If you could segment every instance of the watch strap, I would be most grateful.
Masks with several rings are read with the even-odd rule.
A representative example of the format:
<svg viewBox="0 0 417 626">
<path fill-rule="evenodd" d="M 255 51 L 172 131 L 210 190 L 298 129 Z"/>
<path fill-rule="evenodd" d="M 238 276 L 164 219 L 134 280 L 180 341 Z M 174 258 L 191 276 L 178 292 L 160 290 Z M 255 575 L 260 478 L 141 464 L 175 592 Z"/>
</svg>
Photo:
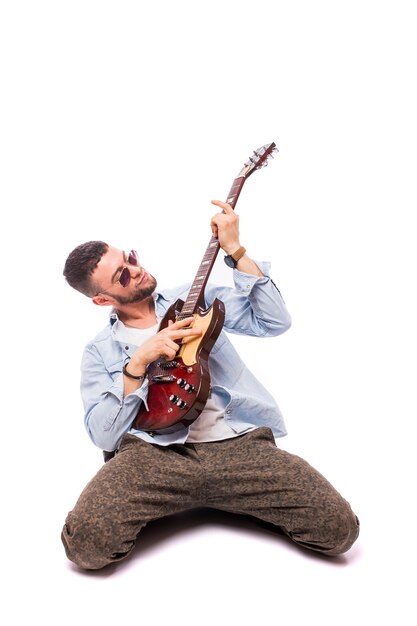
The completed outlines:
<svg viewBox="0 0 417 626">
<path fill-rule="evenodd" d="M 240 260 L 246 252 L 246 249 L 242 246 L 241 246 L 233 253 L 228 256 L 231 256 L 236 263 Z"/>
</svg>

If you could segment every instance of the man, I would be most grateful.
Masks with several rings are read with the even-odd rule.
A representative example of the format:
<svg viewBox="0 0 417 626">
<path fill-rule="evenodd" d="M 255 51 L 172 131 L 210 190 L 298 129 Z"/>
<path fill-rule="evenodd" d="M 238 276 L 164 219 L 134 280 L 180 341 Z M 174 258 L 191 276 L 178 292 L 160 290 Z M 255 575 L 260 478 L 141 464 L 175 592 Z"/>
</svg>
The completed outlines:
<svg viewBox="0 0 417 626">
<path fill-rule="evenodd" d="M 195 507 L 209 507 L 253 517 L 273 525 L 299 545 L 330 555 L 338 555 L 349 549 L 358 536 L 359 524 L 349 505 L 324 477 L 302 459 L 276 447 L 275 438 L 286 434 L 283 418 L 273 398 L 243 363 L 224 332 L 267 337 L 278 335 L 290 327 L 290 318 L 280 293 L 268 274 L 268 263 L 255 263 L 246 253 L 239 240 L 239 220 L 231 206 L 220 201 L 212 202 L 223 211 L 212 218 L 211 229 L 233 268 L 235 288 L 206 286 L 205 297 L 208 307 L 216 296 L 224 303 L 226 311 L 224 328 L 210 353 L 211 393 L 202 413 L 188 428 L 180 423 L 153 432 L 137 430 L 131 426 L 140 408 L 146 401 L 148 388 L 147 365 L 162 355 L 169 361 L 176 356 L 179 341 L 186 342 L 200 334 L 188 318 L 173 323 L 158 331 L 160 321 L 171 304 L 179 298 L 186 299 L 188 286 L 157 293 L 155 278 L 141 265 L 135 252 L 128 254 L 97 240 L 77 247 L 67 258 L 64 274 L 69 284 L 90 298 L 97 306 L 112 306 L 110 324 L 87 345 L 83 355 L 81 390 L 85 408 L 85 424 L 92 441 L 103 450 L 116 452 L 89 483 L 65 521 L 62 537 L 68 558 L 82 568 L 97 569 L 127 556 L 134 546 L 139 532 L 150 521 Z"/>
</svg>

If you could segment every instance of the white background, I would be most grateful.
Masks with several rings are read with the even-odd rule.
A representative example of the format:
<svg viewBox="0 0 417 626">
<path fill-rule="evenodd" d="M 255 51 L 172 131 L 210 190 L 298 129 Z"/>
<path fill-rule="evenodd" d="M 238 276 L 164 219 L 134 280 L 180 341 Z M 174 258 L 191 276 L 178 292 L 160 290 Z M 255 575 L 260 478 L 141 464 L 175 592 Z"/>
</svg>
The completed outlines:
<svg viewBox="0 0 417 626">
<path fill-rule="evenodd" d="M 416 22 L 411 1 L 354 1 L 231 2 L 35 1 L 4 0 L 0 8 L 1 94 L 2 450 L 2 613 L 9 612 L 6 623 L 107 624 L 113 623 L 170 624 L 256 623 L 321 624 L 415 623 L 412 579 L 415 566 L 416 300 L 415 256 L 416 164 Z M 100 573 L 81 573 L 66 560 L 59 536 L 66 513 L 103 460 L 84 432 L 78 387 L 80 358 L 84 343 L 104 326 L 108 315 L 66 285 L 61 273 L 67 254 L 80 242 L 100 238 L 124 249 L 137 248 L 142 262 L 164 287 L 192 280 L 209 239 L 210 198 L 225 199 L 235 176 L 254 149 L 273 140 L 280 149 L 275 161 L 246 181 L 237 208 L 241 218 L 241 240 L 252 257 L 272 261 L 272 273 L 292 314 L 293 326 L 284 336 L 272 340 L 234 339 L 242 355 L 275 396 L 285 416 L 290 435 L 279 444 L 303 456 L 327 476 L 350 502 L 363 523 L 360 538 L 348 554 L 332 561 L 308 554 L 243 520 L 198 512 L 145 528 L 132 559 Z M 220 257 L 212 277 L 217 282 L 231 281 Z"/>
</svg>

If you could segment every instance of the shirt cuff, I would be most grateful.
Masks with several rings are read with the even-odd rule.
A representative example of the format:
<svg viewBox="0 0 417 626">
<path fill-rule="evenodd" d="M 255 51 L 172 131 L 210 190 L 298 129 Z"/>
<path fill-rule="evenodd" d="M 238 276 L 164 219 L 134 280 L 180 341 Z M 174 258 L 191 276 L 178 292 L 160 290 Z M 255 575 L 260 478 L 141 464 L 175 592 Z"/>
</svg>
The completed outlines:
<svg viewBox="0 0 417 626">
<path fill-rule="evenodd" d="M 257 276 L 239 271 L 238 269 L 234 269 L 233 274 L 234 282 L 236 290 L 243 294 L 248 295 L 251 291 L 253 287 L 256 283 L 260 284 L 264 284 L 270 280 L 270 270 L 271 264 L 268 262 L 259 261 L 254 260 L 254 261 L 264 275 L 265 276 Z"/>
<path fill-rule="evenodd" d="M 120 402 L 126 402 L 128 398 L 135 396 L 142 400 L 146 402 L 147 395 L 148 391 L 148 380 L 146 376 L 142 384 L 138 389 L 124 397 L 123 396 L 123 374 L 120 374 L 114 381 L 108 392 L 115 396 Z"/>
</svg>

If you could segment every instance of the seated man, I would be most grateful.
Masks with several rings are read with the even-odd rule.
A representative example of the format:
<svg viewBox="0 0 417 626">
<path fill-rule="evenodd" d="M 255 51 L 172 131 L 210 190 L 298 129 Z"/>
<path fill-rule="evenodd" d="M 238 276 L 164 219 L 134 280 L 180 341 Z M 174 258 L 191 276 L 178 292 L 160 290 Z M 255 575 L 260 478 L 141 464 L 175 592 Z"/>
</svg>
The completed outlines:
<svg viewBox="0 0 417 626">
<path fill-rule="evenodd" d="M 191 318 L 179 319 L 160 329 L 160 323 L 170 305 L 179 298 L 185 299 L 189 288 L 181 287 L 158 292 L 155 278 L 141 265 L 135 251 L 128 254 L 101 241 L 90 241 L 75 248 L 67 258 L 64 271 L 67 282 L 98 305 L 112 307 L 109 325 L 86 346 L 83 357 L 81 389 L 85 408 L 85 425 L 92 442 L 103 450 L 116 452 L 88 484 L 67 518 L 61 535 L 67 556 L 81 568 L 96 569 L 126 557 L 135 545 L 140 530 L 150 521 L 195 507 L 208 507 L 253 517 L 273 525 L 299 545 L 332 556 L 348 551 L 358 536 L 359 523 L 350 506 L 323 476 L 302 459 L 278 448 L 274 440 L 286 434 L 282 415 L 272 396 L 247 368 L 227 337 L 227 332 L 262 337 L 278 336 L 290 327 L 290 318 L 280 292 L 269 276 L 269 264 L 251 261 L 239 241 L 238 217 L 228 203 L 213 201 L 223 212 L 212 216 L 211 229 L 234 269 L 234 288 L 207 285 L 204 296 L 208 306 L 218 297 L 225 305 L 224 327 L 210 352 L 208 361 L 211 381 L 210 395 L 200 415 L 189 425 L 179 422 L 168 427 L 152 431 L 139 429 L 135 419 L 148 394 L 147 366 L 158 358 L 175 359 L 179 343 L 198 338 L 202 331 L 193 326 Z"/>
</svg>

